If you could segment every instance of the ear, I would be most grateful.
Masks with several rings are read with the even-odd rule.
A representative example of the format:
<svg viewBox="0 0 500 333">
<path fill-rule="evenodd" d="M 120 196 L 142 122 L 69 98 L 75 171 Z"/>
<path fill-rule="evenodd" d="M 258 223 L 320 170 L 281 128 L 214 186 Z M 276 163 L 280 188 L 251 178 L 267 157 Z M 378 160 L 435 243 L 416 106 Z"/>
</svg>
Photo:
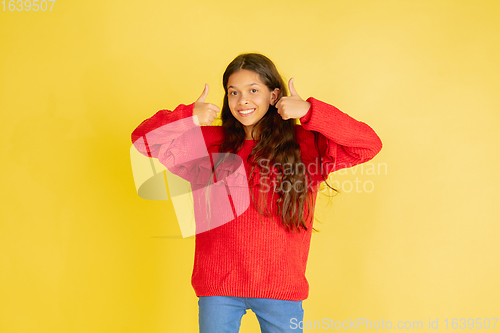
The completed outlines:
<svg viewBox="0 0 500 333">
<path fill-rule="evenodd" d="M 271 93 L 271 96 L 270 105 L 275 105 L 279 98 L 280 90 L 279 88 L 275 88 Z"/>
</svg>

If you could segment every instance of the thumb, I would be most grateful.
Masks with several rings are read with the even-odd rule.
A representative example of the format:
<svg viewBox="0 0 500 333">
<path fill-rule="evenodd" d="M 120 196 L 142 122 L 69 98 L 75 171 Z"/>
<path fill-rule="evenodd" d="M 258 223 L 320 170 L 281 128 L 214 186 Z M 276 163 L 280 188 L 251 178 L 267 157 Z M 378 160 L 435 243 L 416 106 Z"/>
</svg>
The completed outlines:
<svg viewBox="0 0 500 333">
<path fill-rule="evenodd" d="M 197 102 L 202 102 L 204 103 L 206 98 L 208 94 L 209 89 L 208 84 L 205 84 L 204 90 L 203 91 L 201 95 L 196 101 Z"/>
<path fill-rule="evenodd" d="M 289 81 L 289 87 L 290 95 L 293 96 L 298 96 L 300 97 L 296 91 L 294 87 L 293 80 L 294 82 L 294 78 L 291 78 Z"/>
</svg>

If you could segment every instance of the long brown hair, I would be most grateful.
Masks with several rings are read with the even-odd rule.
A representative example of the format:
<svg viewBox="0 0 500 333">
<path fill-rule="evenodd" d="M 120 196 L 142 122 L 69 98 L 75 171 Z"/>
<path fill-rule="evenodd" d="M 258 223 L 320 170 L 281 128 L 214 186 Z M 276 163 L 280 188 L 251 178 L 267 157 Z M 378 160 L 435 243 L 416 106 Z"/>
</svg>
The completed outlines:
<svg viewBox="0 0 500 333">
<path fill-rule="evenodd" d="M 311 179 L 309 172 L 304 168 L 295 167 L 303 164 L 300 155 L 300 147 L 295 136 L 295 129 L 296 123 L 295 119 L 283 120 L 277 111 L 275 105 L 270 105 L 268 111 L 253 127 L 251 134 L 258 133 L 259 139 L 246 161 L 252 165 L 250 182 L 254 176 L 254 169 L 258 166 L 267 165 L 278 166 L 276 178 L 276 187 L 279 198 L 276 203 L 277 212 L 281 220 L 282 225 L 288 230 L 299 230 L 303 228 L 307 230 L 313 214 L 312 199 L 312 193 L 308 192 L 308 183 Z M 279 95 L 278 100 L 288 95 L 287 87 L 273 62 L 264 55 L 256 53 L 245 53 L 237 56 L 227 67 L 223 75 L 223 86 L 225 91 L 221 116 L 224 138 L 219 144 L 221 153 L 237 153 L 243 147 L 245 140 L 245 131 L 243 125 L 232 115 L 228 101 L 228 80 L 232 74 L 242 69 L 249 70 L 259 74 L 261 80 L 268 88 L 272 92 L 275 88 L 279 88 Z M 260 213 L 270 217 L 269 208 L 265 204 L 265 212 L 256 205 Z M 321 159 L 319 152 L 318 137 L 319 133 L 314 133 L 316 148 Z M 292 165 L 291 172 L 284 172 L 283 165 Z M 284 187 L 285 182 L 292 186 L 285 191 Z M 252 191 L 250 191 L 253 201 L 256 202 Z M 307 214 L 304 219 L 304 213 L 307 208 Z M 325 182 L 326 177 L 322 175 Z"/>
</svg>

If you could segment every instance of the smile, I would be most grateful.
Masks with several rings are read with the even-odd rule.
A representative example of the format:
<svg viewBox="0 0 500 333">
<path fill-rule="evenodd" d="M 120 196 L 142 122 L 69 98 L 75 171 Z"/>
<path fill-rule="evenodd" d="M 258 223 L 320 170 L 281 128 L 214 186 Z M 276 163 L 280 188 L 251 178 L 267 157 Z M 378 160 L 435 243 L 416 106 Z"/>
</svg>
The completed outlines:
<svg viewBox="0 0 500 333">
<path fill-rule="evenodd" d="M 254 113 L 256 109 L 254 108 L 252 109 L 250 109 L 238 111 L 239 114 L 244 117 L 247 116 L 248 116 Z"/>
</svg>

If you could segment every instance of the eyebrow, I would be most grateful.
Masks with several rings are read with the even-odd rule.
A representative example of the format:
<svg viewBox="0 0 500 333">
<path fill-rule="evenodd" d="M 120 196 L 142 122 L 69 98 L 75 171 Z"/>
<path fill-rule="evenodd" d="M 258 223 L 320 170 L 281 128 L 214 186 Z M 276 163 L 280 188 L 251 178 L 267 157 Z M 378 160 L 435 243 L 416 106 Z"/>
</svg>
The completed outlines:
<svg viewBox="0 0 500 333">
<path fill-rule="evenodd" d="M 255 83 L 248 84 L 247 86 L 258 85 L 260 84 L 253 82 Z M 233 86 L 228 86 L 227 90 L 228 89 L 233 88 L 233 89 L 237 89 Z"/>
</svg>

